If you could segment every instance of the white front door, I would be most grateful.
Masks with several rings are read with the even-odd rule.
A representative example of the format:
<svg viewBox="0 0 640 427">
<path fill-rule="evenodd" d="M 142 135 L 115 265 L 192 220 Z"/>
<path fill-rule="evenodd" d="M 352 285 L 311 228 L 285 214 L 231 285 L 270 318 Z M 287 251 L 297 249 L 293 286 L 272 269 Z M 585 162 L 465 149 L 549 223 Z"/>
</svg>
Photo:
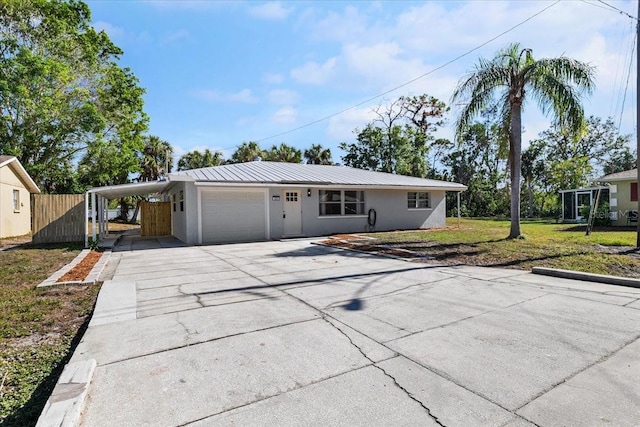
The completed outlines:
<svg viewBox="0 0 640 427">
<path fill-rule="evenodd" d="M 301 200 L 302 194 L 300 190 L 283 190 L 283 219 L 284 225 L 283 236 L 293 236 L 302 234 L 302 223 Z"/>
</svg>

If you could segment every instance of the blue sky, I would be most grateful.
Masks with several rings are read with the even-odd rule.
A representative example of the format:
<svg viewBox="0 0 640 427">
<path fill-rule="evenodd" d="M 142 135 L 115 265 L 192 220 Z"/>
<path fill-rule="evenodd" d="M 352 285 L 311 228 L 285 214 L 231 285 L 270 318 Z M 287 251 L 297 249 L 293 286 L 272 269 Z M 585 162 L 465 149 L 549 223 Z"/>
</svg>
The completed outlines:
<svg viewBox="0 0 640 427">
<path fill-rule="evenodd" d="M 316 142 L 332 150 L 334 161 L 340 161 L 339 143 L 355 141 L 354 128 L 362 128 L 373 118 L 371 108 L 403 95 L 430 94 L 448 103 L 457 81 L 482 57 L 489 58 L 508 43 L 517 42 L 532 49 L 536 58 L 566 55 L 592 64 L 598 68 L 596 93 L 585 99 L 586 114 L 612 118 L 621 124 L 621 133 L 635 134 L 635 62 L 630 66 L 635 29 L 633 20 L 608 5 L 635 16 L 636 1 L 446 1 L 412 2 L 407 1 L 347 2 L 172 1 L 101 0 L 88 2 L 95 28 L 104 29 L 124 52 L 121 64 L 132 69 L 146 89 L 145 110 L 150 117 L 150 132 L 172 143 L 177 157 L 193 149 L 221 150 L 227 158 L 242 141 L 257 140 L 264 149 L 282 142 L 304 149 Z M 534 103 L 527 105 L 523 119 L 525 145 L 550 125 Z M 447 124 L 437 136 L 453 138 L 454 105 Z M 430 71 L 485 43 L 487 44 L 435 72 Z M 430 74 L 381 97 L 375 97 L 427 73 Z M 515 29 L 511 27 L 529 19 Z"/>
</svg>

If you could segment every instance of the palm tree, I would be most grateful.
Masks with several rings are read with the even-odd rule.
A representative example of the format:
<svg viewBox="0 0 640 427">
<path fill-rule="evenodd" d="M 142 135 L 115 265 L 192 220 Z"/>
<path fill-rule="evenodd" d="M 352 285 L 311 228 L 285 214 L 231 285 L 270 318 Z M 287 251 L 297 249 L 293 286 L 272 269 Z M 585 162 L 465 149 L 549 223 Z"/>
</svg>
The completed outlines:
<svg viewBox="0 0 640 427">
<path fill-rule="evenodd" d="M 269 161 L 279 162 L 294 163 L 300 163 L 302 159 L 302 155 L 301 151 L 295 148 L 284 143 L 282 143 L 278 146 L 273 145 L 269 151 L 264 153 L 265 155 L 265 159 Z"/>
<path fill-rule="evenodd" d="M 143 149 L 140 164 L 142 171 L 139 177 L 139 181 L 152 181 L 156 180 L 163 175 L 170 172 L 173 165 L 173 148 L 168 142 L 163 140 L 156 136 L 146 136 L 145 146 Z"/>
<path fill-rule="evenodd" d="M 325 149 L 319 144 L 312 144 L 310 148 L 304 151 L 304 157 L 307 161 L 305 162 L 308 164 L 331 165 L 333 164 L 330 149 Z"/>
<path fill-rule="evenodd" d="M 564 57 L 534 60 L 531 49 L 521 49 L 518 43 L 509 45 L 499 52 L 493 60 L 480 59 L 475 68 L 460 80 L 452 98 L 452 103 L 465 103 L 456 124 L 456 134 L 461 135 L 466 127 L 470 125 L 473 118 L 492 104 L 497 95 L 505 128 L 509 130 L 509 161 L 511 173 L 511 225 L 509 238 L 517 238 L 521 237 L 520 224 L 520 197 L 522 125 L 521 120 L 522 109 L 526 99 L 533 98 L 544 113 L 552 113 L 559 125 L 575 134 L 583 128 L 584 114 L 580 100 L 581 92 L 591 93 L 594 87 L 594 78 L 595 70 L 592 66 L 570 58 Z"/>
<path fill-rule="evenodd" d="M 232 155 L 230 162 L 233 163 L 237 163 L 250 162 L 255 160 L 264 156 L 264 152 L 261 148 L 258 143 L 253 141 L 243 142 L 236 150 Z"/>
<path fill-rule="evenodd" d="M 191 151 L 181 156 L 178 162 L 178 171 L 202 168 L 216 166 L 223 164 L 224 160 L 222 153 L 218 151 L 212 152 L 208 149 L 205 149 L 203 153 L 197 150 Z"/>
</svg>

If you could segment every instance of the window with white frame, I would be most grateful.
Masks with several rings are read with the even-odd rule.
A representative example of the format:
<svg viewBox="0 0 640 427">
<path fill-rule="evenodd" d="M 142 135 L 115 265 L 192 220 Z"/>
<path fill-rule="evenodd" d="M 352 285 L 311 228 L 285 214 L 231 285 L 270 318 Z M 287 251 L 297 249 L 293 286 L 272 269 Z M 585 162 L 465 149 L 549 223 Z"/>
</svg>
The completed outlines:
<svg viewBox="0 0 640 427">
<path fill-rule="evenodd" d="M 19 190 L 14 189 L 13 192 L 13 206 L 15 212 L 20 211 L 20 194 Z"/>
<path fill-rule="evenodd" d="M 337 190 L 320 190 L 319 195 L 319 216 L 358 215 L 364 215 L 365 209 L 365 191 Z"/>
<path fill-rule="evenodd" d="M 430 208 L 430 194 L 427 192 L 408 192 L 407 205 L 408 209 L 426 209 Z"/>
</svg>

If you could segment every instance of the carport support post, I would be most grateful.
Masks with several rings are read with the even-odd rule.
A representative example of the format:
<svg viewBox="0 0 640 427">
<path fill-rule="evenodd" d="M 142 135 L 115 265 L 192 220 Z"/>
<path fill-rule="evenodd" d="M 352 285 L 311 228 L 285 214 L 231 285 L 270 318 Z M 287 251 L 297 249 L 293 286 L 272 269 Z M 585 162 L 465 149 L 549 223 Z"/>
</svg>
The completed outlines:
<svg viewBox="0 0 640 427">
<path fill-rule="evenodd" d="M 93 191 L 91 194 L 91 210 L 92 216 L 91 214 L 92 220 L 92 241 L 95 242 L 96 240 L 96 195 Z"/>
<path fill-rule="evenodd" d="M 88 228 L 89 206 L 89 192 L 85 192 L 85 205 L 84 226 L 84 233 L 85 237 L 84 242 L 84 247 L 88 249 Z"/>
<path fill-rule="evenodd" d="M 461 206 L 460 208 L 461 200 L 461 193 L 459 190 L 457 193 L 457 208 L 458 224 L 458 228 L 460 228 Z"/>
</svg>

